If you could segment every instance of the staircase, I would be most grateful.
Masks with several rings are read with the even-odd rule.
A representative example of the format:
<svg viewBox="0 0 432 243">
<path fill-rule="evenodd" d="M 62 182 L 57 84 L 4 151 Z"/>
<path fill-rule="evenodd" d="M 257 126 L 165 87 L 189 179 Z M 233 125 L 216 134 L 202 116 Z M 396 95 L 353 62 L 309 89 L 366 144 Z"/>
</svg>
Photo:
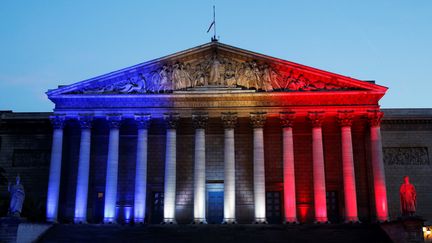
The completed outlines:
<svg viewBox="0 0 432 243">
<path fill-rule="evenodd" d="M 141 225 L 135 226 L 125 225 L 66 225 L 60 224 L 54 226 L 43 235 L 39 242 L 148 242 L 168 242 L 195 243 L 207 242 L 228 243 L 232 242 L 239 243 L 243 242 L 254 243 L 270 242 L 274 243 L 285 242 L 340 242 L 347 243 L 366 242 L 371 243 L 375 242 L 379 243 L 392 242 L 380 228 L 379 225 L 371 224 L 345 225 Z"/>
</svg>

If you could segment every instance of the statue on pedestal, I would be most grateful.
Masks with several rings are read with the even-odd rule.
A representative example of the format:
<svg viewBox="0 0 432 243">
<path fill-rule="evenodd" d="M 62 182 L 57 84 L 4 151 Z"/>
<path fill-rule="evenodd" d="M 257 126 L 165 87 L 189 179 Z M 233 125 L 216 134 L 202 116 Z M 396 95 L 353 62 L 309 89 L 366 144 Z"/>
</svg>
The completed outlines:
<svg viewBox="0 0 432 243">
<path fill-rule="evenodd" d="M 416 191 L 414 185 L 412 185 L 409 181 L 409 177 L 404 175 L 403 180 L 404 178 L 404 182 L 400 187 L 400 194 L 401 208 L 402 216 L 414 216 L 414 215 L 416 211 Z"/>
<path fill-rule="evenodd" d="M 16 184 L 12 185 L 9 182 L 8 186 L 8 190 L 11 196 L 9 210 L 9 215 L 12 216 L 16 217 L 20 217 L 21 212 L 22 210 L 23 204 L 25 197 L 25 193 L 24 188 L 22 184 L 20 184 L 20 179 L 19 174 L 16 178 Z"/>
</svg>

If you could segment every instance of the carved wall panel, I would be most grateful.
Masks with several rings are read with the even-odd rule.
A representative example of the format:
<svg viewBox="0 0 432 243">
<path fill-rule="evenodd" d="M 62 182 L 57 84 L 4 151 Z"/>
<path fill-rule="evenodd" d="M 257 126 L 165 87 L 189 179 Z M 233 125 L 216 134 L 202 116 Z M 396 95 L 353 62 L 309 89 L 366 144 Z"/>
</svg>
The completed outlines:
<svg viewBox="0 0 432 243">
<path fill-rule="evenodd" d="M 427 147 L 384 147 L 383 149 L 384 163 L 388 165 L 395 165 L 393 166 L 402 165 L 428 165 L 430 164 L 429 160 L 428 149 Z"/>
</svg>

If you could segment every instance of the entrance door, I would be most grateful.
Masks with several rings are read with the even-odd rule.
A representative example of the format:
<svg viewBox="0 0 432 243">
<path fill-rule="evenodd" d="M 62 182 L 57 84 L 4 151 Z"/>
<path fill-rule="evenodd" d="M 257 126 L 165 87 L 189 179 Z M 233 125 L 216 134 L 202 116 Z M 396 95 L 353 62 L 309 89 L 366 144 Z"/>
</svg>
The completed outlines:
<svg viewBox="0 0 432 243">
<path fill-rule="evenodd" d="M 339 210 L 338 195 L 337 191 L 327 191 L 326 194 L 327 204 L 327 208 L 328 220 L 333 223 L 335 223 L 339 222 L 340 219 L 339 214 Z"/>
<path fill-rule="evenodd" d="M 207 187 L 207 210 L 206 214 L 207 222 L 210 224 L 218 224 L 222 223 L 223 219 L 223 211 L 224 199 L 223 184 L 208 184 Z"/>
<path fill-rule="evenodd" d="M 279 191 L 268 191 L 270 192 L 266 192 L 266 211 L 267 221 L 271 224 L 280 224 L 282 220 L 281 207 L 281 192 Z"/>
<path fill-rule="evenodd" d="M 151 211 L 150 222 L 153 224 L 158 224 L 162 222 L 163 220 L 163 211 L 164 203 L 163 205 L 164 199 L 164 193 L 162 192 L 152 192 L 152 198 Z"/>
</svg>

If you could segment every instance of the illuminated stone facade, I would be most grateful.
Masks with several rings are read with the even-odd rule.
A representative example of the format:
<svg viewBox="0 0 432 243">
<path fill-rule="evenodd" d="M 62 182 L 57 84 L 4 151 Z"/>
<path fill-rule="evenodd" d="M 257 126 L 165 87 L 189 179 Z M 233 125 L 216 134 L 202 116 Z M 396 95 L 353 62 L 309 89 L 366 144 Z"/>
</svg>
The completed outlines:
<svg viewBox="0 0 432 243">
<path fill-rule="evenodd" d="M 416 186 L 416 177 L 423 178 L 430 167 L 428 152 L 431 148 L 431 111 L 389 110 L 384 119 L 378 103 L 388 89 L 370 82 L 366 82 L 240 49 L 214 41 L 188 50 L 47 92 L 48 98 L 55 103 L 54 114 L 41 114 L 39 120 L 33 113 L 20 120 L 20 114 L 2 112 L 2 144 L 0 155 L 6 165 L 15 151 L 18 161 L 27 161 L 26 152 L 42 147 L 45 165 L 25 171 L 28 165 L 14 167 L 4 166 L 10 175 L 16 172 L 31 175 L 27 183 L 40 176 L 33 189 L 43 195 L 36 200 L 46 202 L 46 217 L 47 221 L 82 222 L 221 223 L 269 223 L 383 221 L 397 216 L 398 201 L 394 195 L 402 174 L 407 172 Z M 431 200 L 426 195 L 430 189 L 425 180 L 418 182 L 419 200 L 419 212 L 432 218 Z M 29 129 L 23 137 L 18 135 L 25 120 L 42 131 Z M 36 145 L 30 141 L 39 137 L 42 142 Z M 18 143 L 23 138 L 28 144 Z M 54 126 L 49 126 L 48 117 Z"/>
</svg>

